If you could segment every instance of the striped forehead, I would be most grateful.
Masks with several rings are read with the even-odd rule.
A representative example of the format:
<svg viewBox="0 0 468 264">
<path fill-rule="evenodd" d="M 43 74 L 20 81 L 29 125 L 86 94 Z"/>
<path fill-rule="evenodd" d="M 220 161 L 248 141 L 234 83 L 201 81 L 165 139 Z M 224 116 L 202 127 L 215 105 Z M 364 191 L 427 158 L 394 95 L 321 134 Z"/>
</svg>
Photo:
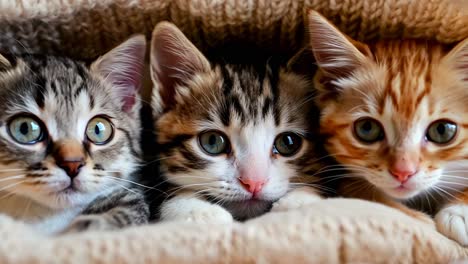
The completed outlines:
<svg viewBox="0 0 468 264">
<path fill-rule="evenodd" d="M 222 81 L 222 98 L 217 110 L 217 114 L 223 125 L 228 126 L 234 123 L 237 125 L 244 125 L 248 123 L 258 123 L 263 122 L 267 119 L 273 118 L 276 124 L 280 123 L 279 116 L 279 110 L 277 106 L 278 84 L 278 74 L 274 74 L 269 67 L 263 66 L 263 69 L 256 69 L 255 67 L 229 66 L 220 66 Z"/>
<path fill-rule="evenodd" d="M 432 48 L 431 43 L 414 41 L 391 41 L 389 42 L 379 42 L 371 47 L 377 63 L 385 72 L 383 79 L 376 80 L 383 83 L 377 86 L 384 90 L 379 92 L 380 96 L 379 103 L 381 113 L 386 109 L 390 108 L 404 119 L 413 119 L 417 113 L 419 108 L 424 107 L 432 90 L 432 77 L 434 64 L 438 62 L 442 57 L 442 51 L 438 45 Z"/>
<path fill-rule="evenodd" d="M 20 80 L 13 89 L 17 90 L 13 93 L 8 93 L 8 100 L 9 104 L 5 112 L 10 115 L 24 112 L 33 114 L 40 118 L 46 125 L 50 134 L 54 139 L 65 135 L 71 133 L 66 131 L 76 131 L 78 127 L 84 126 L 80 121 L 80 117 L 87 117 L 93 104 L 92 96 L 89 95 L 88 79 L 89 77 L 84 66 L 67 59 L 59 60 L 53 60 L 49 58 L 36 58 L 26 62 L 26 69 Z"/>
</svg>

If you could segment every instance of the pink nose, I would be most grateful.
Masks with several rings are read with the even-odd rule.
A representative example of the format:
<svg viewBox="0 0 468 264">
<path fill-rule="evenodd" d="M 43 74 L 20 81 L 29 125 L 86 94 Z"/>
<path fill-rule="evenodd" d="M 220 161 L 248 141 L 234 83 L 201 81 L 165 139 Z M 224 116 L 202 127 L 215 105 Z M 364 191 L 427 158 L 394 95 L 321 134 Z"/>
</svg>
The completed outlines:
<svg viewBox="0 0 468 264">
<path fill-rule="evenodd" d="M 408 170 L 399 170 L 391 169 L 389 171 L 393 177 L 403 184 L 405 182 L 418 171 L 414 170 L 416 169 Z"/>
<path fill-rule="evenodd" d="M 239 180 L 243 187 L 248 191 L 253 194 L 260 192 L 264 185 L 266 181 L 265 179 L 257 179 L 243 178 L 239 178 Z"/>
</svg>

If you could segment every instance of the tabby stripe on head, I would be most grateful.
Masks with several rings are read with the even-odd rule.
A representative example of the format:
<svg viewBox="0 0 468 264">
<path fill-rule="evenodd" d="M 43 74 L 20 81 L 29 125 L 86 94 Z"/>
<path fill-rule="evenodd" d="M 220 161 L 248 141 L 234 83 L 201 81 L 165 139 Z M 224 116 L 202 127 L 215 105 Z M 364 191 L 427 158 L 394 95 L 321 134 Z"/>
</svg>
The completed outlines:
<svg viewBox="0 0 468 264">
<path fill-rule="evenodd" d="M 229 72 L 226 67 L 218 67 L 221 69 L 221 73 L 223 77 L 223 83 L 222 87 L 224 95 L 227 96 L 230 94 L 233 86 L 233 81 L 231 76 Z"/>
<path fill-rule="evenodd" d="M 44 108 L 44 104 L 46 89 L 47 82 L 45 78 L 41 75 L 36 75 L 35 77 L 34 84 L 36 89 L 35 90 L 35 100 L 38 106 L 42 109 Z"/>
<path fill-rule="evenodd" d="M 266 77 L 267 75 L 270 84 L 270 88 L 273 98 L 273 112 L 275 123 L 278 126 L 280 123 L 280 112 L 278 104 L 278 100 L 279 94 L 278 90 L 279 74 L 273 74 L 273 71 L 279 71 L 278 66 L 274 66 L 269 65 L 267 68 Z M 274 67 L 274 69 L 270 68 Z"/>
<path fill-rule="evenodd" d="M 231 103 L 232 108 L 237 115 L 241 118 L 241 122 L 243 123 L 246 122 L 247 116 L 247 114 L 240 103 L 238 96 L 234 95 L 232 95 L 229 100 Z"/>
<path fill-rule="evenodd" d="M 201 170 L 206 168 L 210 163 L 210 162 L 199 157 L 194 153 L 189 150 L 186 146 L 187 145 L 182 145 L 179 149 L 179 151 L 185 159 L 187 162 L 182 165 L 186 165 L 185 166 L 195 170 Z"/>
<path fill-rule="evenodd" d="M 169 141 L 170 142 L 164 143 L 159 145 L 160 151 L 164 153 L 170 152 L 171 150 L 175 148 L 179 148 L 182 145 L 187 141 L 194 137 L 194 135 L 188 134 L 179 134 Z"/>
<path fill-rule="evenodd" d="M 134 142 L 132 136 L 131 136 L 129 131 L 123 128 L 117 128 L 117 130 L 122 131 L 124 134 L 126 138 L 129 145 L 130 151 L 134 157 L 138 157 L 139 155 L 135 148 L 133 144 Z"/>
<path fill-rule="evenodd" d="M 263 106 L 262 109 L 262 117 L 265 119 L 268 114 L 271 110 L 273 102 L 271 98 L 267 97 L 264 100 Z"/>
</svg>

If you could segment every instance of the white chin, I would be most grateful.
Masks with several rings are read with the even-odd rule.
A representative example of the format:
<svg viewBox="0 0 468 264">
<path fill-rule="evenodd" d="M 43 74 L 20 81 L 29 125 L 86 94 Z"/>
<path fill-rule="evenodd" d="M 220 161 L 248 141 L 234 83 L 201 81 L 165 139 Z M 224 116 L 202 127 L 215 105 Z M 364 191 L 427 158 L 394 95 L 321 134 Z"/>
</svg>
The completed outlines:
<svg viewBox="0 0 468 264">
<path fill-rule="evenodd" d="M 392 188 L 390 189 L 386 188 L 388 189 L 383 189 L 386 194 L 392 197 L 400 200 L 404 200 L 412 198 L 418 195 L 421 191 L 416 189 L 402 188 Z"/>
<path fill-rule="evenodd" d="M 49 206 L 56 209 L 63 209 L 75 207 L 79 206 L 83 206 L 91 202 L 92 197 L 88 194 L 81 193 L 77 191 L 73 190 L 66 190 L 50 194 L 50 199 L 53 201 L 49 201 L 48 207 Z"/>
</svg>

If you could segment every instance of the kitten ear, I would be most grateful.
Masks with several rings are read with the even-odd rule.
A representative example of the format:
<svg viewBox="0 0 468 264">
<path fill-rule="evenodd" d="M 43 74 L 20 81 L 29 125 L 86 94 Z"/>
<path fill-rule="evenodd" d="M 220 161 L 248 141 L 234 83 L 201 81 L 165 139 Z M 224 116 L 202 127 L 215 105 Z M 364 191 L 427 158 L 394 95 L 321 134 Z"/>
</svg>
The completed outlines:
<svg viewBox="0 0 468 264">
<path fill-rule="evenodd" d="M 459 71 L 462 75 L 462 80 L 464 81 L 468 81 L 468 38 L 457 44 L 445 57 L 444 60 L 450 64 L 448 65 L 454 65 L 455 69 Z"/>
<path fill-rule="evenodd" d="M 142 78 L 144 67 L 144 59 L 146 51 L 146 38 L 142 35 L 137 35 L 130 38 L 105 54 L 92 63 L 90 68 L 92 72 L 102 76 L 106 81 L 111 83 L 113 90 L 122 103 L 122 109 L 126 112 L 131 112 L 135 111 L 134 106 L 138 105 L 137 102 L 139 89 L 142 85 Z"/>
<path fill-rule="evenodd" d="M 310 11 L 308 15 L 308 24 L 310 43 L 312 50 L 318 65 L 326 75 L 333 77 L 344 77 L 350 75 L 356 68 L 361 66 L 369 60 L 369 58 L 365 56 L 371 54 L 368 46 L 362 43 L 352 40 L 342 33 L 324 17 L 315 11 Z"/>
<path fill-rule="evenodd" d="M 211 68 L 208 60 L 203 55 L 179 29 L 174 24 L 167 22 L 160 22 L 155 28 L 152 35 L 150 62 L 151 66 L 151 75 L 154 85 L 155 93 L 159 93 L 157 97 L 163 101 L 158 103 L 162 104 L 162 108 L 170 107 L 175 104 L 175 98 L 177 85 L 189 80 L 197 73 L 208 72 Z"/>
</svg>

